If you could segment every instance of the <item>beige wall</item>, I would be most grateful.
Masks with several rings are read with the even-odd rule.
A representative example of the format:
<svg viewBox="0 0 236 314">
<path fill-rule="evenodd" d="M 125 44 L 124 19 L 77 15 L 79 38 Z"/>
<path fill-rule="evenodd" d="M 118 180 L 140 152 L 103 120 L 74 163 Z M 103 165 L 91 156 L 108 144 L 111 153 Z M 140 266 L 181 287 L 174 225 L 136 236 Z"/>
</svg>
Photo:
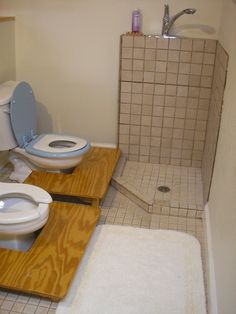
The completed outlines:
<svg viewBox="0 0 236 314">
<path fill-rule="evenodd" d="M 15 78 L 15 33 L 14 22 L 10 21 L 6 22 L 0 22 L 0 38 L 1 42 L 0 55 L 0 83 L 5 81 L 8 80 L 14 80 Z M 0 168 L 5 163 L 7 154 L 6 153 L 0 152 Z"/>
<path fill-rule="evenodd" d="M 5 81 L 6 80 L 15 79 L 15 34 L 14 21 L 8 21 L 6 22 L 0 22 L 0 38 L 1 42 L 0 57 L 0 83 Z"/>
<path fill-rule="evenodd" d="M 143 14 L 143 32 L 148 33 L 160 33 L 163 13 L 163 6 L 166 1 L 150 0 L 146 1 L 124 0 L 119 1 L 111 0 L 92 1 L 86 0 L 43 0 L 39 1 L 25 0 L 0 0 L 1 15 L 11 14 L 16 16 L 16 63 L 18 80 L 25 80 L 31 83 L 39 102 L 39 126 L 42 131 L 64 132 L 84 137 L 91 141 L 111 143 L 116 143 L 117 126 L 118 96 L 119 44 L 120 34 L 130 30 L 131 20 L 130 16 L 133 9 L 139 7 Z M 188 7 L 194 7 L 199 11 L 193 16 L 185 16 L 178 20 L 176 31 L 181 35 L 196 37 L 217 38 L 221 7 L 221 0 L 206 0 L 191 1 L 183 0 L 175 1 L 169 1 L 171 14 Z"/>
<path fill-rule="evenodd" d="M 219 314 L 236 314 L 236 42 L 235 38 L 236 20 L 236 5 L 230 0 L 225 0 L 224 4 L 220 30 L 219 39 L 225 49 L 229 54 L 229 59 L 228 74 L 224 100 L 222 120 L 213 179 L 210 195 L 209 205 L 210 211 L 210 218 L 212 233 L 213 254 L 216 277 L 216 290 L 218 302 L 218 308 Z"/>
</svg>

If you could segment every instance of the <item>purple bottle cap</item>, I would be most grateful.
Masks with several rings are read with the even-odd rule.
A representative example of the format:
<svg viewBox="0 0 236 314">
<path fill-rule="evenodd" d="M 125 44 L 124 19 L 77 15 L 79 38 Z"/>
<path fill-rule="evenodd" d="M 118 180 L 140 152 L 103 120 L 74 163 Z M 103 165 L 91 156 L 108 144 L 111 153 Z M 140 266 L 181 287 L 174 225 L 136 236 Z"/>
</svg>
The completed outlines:
<svg viewBox="0 0 236 314">
<path fill-rule="evenodd" d="M 140 11 L 136 9 L 132 12 L 132 32 L 140 32 Z"/>
</svg>

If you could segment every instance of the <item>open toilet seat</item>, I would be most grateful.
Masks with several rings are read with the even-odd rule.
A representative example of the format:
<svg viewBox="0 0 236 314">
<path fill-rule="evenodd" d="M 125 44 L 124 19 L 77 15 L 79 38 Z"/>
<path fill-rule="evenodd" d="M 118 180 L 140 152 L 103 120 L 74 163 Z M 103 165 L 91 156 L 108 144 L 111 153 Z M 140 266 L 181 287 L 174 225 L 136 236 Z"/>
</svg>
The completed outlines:
<svg viewBox="0 0 236 314">
<path fill-rule="evenodd" d="M 9 234 L 25 234 L 33 232 L 37 230 L 43 226 L 46 222 L 48 218 L 48 206 L 52 201 L 51 196 L 45 191 L 38 187 L 30 185 L 25 184 L 11 183 L 0 183 L 0 233 Z"/>
<path fill-rule="evenodd" d="M 11 127 L 16 141 L 15 148 L 18 144 L 19 148 L 24 150 L 29 154 L 44 158 L 58 158 L 58 159 L 79 157 L 89 150 L 90 144 L 84 139 L 78 137 L 61 134 L 43 134 L 41 135 L 37 134 L 37 122 L 36 103 L 33 91 L 30 85 L 25 82 L 8 81 L 0 85 L 0 105 L 9 104 L 9 112 L 7 111 L 9 115 L 11 123 Z"/>
<path fill-rule="evenodd" d="M 86 140 L 76 137 L 67 135 L 55 134 L 42 134 L 30 142 L 28 144 L 25 148 L 26 152 L 37 156 L 49 158 L 51 157 L 56 158 L 75 157 L 84 154 L 90 147 Z"/>
</svg>

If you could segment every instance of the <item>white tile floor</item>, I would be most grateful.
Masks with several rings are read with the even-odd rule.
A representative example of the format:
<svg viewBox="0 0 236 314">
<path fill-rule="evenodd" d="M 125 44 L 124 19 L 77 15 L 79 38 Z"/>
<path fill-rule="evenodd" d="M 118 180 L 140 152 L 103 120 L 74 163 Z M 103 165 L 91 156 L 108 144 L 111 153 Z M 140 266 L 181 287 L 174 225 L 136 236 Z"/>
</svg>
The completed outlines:
<svg viewBox="0 0 236 314">
<path fill-rule="evenodd" d="M 170 215 L 171 211 L 167 215 L 161 214 L 149 213 L 129 199 L 128 197 L 120 193 L 114 187 L 110 186 L 106 196 L 101 205 L 101 215 L 99 220 L 99 224 L 110 224 L 129 225 L 142 228 L 178 230 L 192 235 L 198 238 L 201 244 L 203 259 L 203 265 L 205 261 L 204 246 L 205 240 L 202 219 L 196 218 L 182 217 L 178 215 Z M 39 297 L 6 291 L 0 290 L 0 314 L 15 314 L 19 313 L 30 314 L 52 314 L 56 312 L 57 303 Z M 10 166 L 0 170 L 0 181 L 9 182 L 9 174 L 11 170 Z M 118 175 L 120 170 L 119 168 Z"/>
</svg>

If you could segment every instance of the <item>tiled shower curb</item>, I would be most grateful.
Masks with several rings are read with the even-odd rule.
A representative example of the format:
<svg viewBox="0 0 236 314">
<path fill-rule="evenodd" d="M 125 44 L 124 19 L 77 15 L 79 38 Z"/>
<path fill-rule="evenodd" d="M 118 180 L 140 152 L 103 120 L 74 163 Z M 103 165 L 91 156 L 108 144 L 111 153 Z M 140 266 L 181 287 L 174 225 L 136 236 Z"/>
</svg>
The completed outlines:
<svg viewBox="0 0 236 314">
<path fill-rule="evenodd" d="M 152 200 L 148 199 L 145 195 L 139 192 L 136 188 L 132 186 L 128 183 L 122 178 L 122 174 L 125 167 L 126 161 L 126 157 L 121 157 L 119 161 L 114 174 L 111 181 L 111 184 L 114 188 L 148 213 L 153 214 L 157 214 L 173 216 L 178 216 L 192 218 L 203 218 L 204 211 L 199 209 L 183 208 L 175 206 L 171 206 L 170 201 L 161 200 L 155 201 L 157 200 Z"/>
</svg>

